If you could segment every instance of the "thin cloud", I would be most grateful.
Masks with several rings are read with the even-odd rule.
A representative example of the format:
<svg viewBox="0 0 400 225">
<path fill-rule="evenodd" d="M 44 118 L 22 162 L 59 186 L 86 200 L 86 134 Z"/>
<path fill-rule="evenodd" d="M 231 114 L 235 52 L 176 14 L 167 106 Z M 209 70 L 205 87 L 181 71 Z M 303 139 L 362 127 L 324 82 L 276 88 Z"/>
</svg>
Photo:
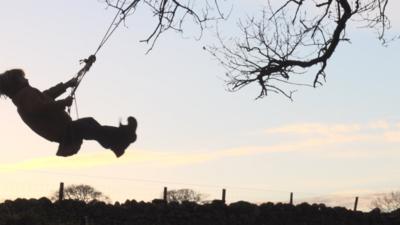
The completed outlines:
<svg viewBox="0 0 400 225">
<path fill-rule="evenodd" d="M 299 123 L 301 124 L 296 124 L 288 125 L 280 127 L 268 129 L 265 131 L 269 134 L 305 134 L 328 135 L 340 133 L 347 133 L 359 131 L 361 130 L 361 126 L 358 124 L 334 124 L 312 123 Z"/>
<path fill-rule="evenodd" d="M 400 131 L 391 131 L 389 132 L 385 132 L 383 135 L 386 141 L 393 142 L 400 142 Z"/>
<path fill-rule="evenodd" d="M 210 160 L 210 156 L 204 153 L 196 154 L 181 154 L 168 152 L 160 152 L 150 151 L 136 150 L 125 154 L 124 157 L 117 159 L 113 155 L 105 153 L 82 153 L 77 156 L 65 158 L 55 157 L 44 157 L 27 160 L 21 162 L 4 164 L 0 166 L 0 172 L 9 172 L 21 170 L 53 169 L 75 169 L 89 168 L 101 166 L 134 164 L 136 165 L 143 164 L 150 164 L 160 166 L 165 166 L 191 164 Z"/>
<path fill-rule="evenodd" d="M 361 123 L 324 123 L 302 123 L 286 125 L 274 128 L 267 129 L 266 132 L 268 134 L 272 134 L 281 135 L 285 134 L 302 135 L 316 135 L 331 136 L 355 134 L 362 134 L 373 131 L 391 131 L 395 130 L 399 131 L 400 127 L 399 124 L 391 124 L 384 120 L 375 121 L 363 124 Z"/>
<path fill-rule="evenodd" d="M 304 140 L 291 143 L 287 143 L 268 146 L 248 146 L 212 151 L 191 152 L 187 153 L 177 152 L 168 152 L 136 150 L 127 153 L 119 159 L 113 158 L 112 154 L 103 153 L 81 154 L 78 156 L 66 158 L 50 157 L 37 158 L 16 163 L 3 164 L 0 168 L 0 172 L 9 172 L 21 170 L 54 169 L 76 169 L 89 168 L 101 166 L 135 164 L 150 165 L 160 167 L 182 166 L 202 163 L 222 159 L 229 157 L 239 157 L 256 155 L 277 152 L 308 151 L 321 150 L 323 146 L 334 144 L 343 143 L 368 139 L 370 137 L 358 136 L 337 136 L 329 138 L 317 138 Z"/>
<path fill-rule="evenodd" d="M 370 122 L 367 126 L 368 128 L 373 129 L 381 129 L 386 130 L 391 128 L 391 126 L 387 121 L 382 120 L 378 121 Z"/>
<path fill-rule="evenodd" d="M 310 136 L 304 136 L 300 139 L 285 139 L 284 143 L 261 146 L 256 145 L 225 149 L 220 149 L 192 152 L 181 152 L 138 150 L 128 151 L 124 156 L 118 159 L 113 157 L 111 153 L 95 153 L 87 154 L 81 153 L 76 156 L 67 158 L 49 157 L 37 158 L 15 163 L 4 164 L 0 167 L 0 171 L 5 172 L 21 170 L 52 169 L 74 169 L 89 168 L 114 165 L 117 166 L 133 164 L 162 167 L 184 166 L 202 163 L 233 157 L 251 156 L 272 153 L 297 152 L 307 152 L 324 151 L 335 152 L 334 156 L 351 157 L 350 151 L 334 151 L 340 145 L 351 143 L 377 143 L 388 144 L 400 141 L 400 129 L 384 121 L 377 122 L 362 124 L 336 124 L 306 123 L 290 125 L 268 129 L 266 133 L 281 134 L 297 134 L 308 135 L 313 134 Z M 361 155 L 364 153 L 359 149 L 352 149 Z M 369 132 L 378 129 L 379 132 Z"/>
</svg>

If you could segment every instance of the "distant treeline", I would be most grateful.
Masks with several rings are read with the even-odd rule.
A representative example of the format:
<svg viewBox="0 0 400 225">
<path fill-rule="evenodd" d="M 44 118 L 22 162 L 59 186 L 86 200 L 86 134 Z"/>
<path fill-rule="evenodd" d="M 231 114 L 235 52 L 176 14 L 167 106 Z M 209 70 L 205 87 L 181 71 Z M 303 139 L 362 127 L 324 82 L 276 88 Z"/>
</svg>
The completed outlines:
<svg viewBox="0 0 400 225">
<path fill-rule="evenodd" d="M 268 203 L 257 205 L 246 202 L 238 202 L 227 205 L 220 201 L 216 201 L 206 204 L 199 204 L 191 202 L 175 203 L 166 203 L 162 200 L 155 200 L 150 203 L 129 200 L 124 203 L 107 204 L 103 202 L 92 202 L 87 204 L 83 202 L 68 200 L 53 203 L 47 198 L 39 199 L 19 199 L 12 201 L 6 201 L 0 204 L 0 225 L 79 225 L 83 224 L 96 225 L 400 225 L 400 210 L 390 213 L 381 213 L 378 209 L 367 212 L 351 211 L 341 207 L 330 208 L 322 204 L 316 204 L 312 205 L 305 203 L 295 206 L 287 204 L 279 204 Z"/>
</svg>

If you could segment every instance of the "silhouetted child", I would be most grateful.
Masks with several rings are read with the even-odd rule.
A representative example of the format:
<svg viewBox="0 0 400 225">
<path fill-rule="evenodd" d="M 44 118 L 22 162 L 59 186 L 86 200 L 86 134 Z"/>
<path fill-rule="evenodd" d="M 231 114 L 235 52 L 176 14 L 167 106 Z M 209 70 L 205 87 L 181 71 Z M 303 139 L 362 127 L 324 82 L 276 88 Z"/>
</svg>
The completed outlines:
<svg viewBox="0 0 400 225">
<path fill-rule="evenodd" d="M 66 113 L 65 108 L 71 106 L 73 99 L 70 97 L 60 100 L 55 99 L 65 92 L 67 88 L 74 87 L 77 83 L 76 79 L 72 79 L 65 83 L 61 83 L 47 90 L 42 92 L 31 86 L 26 78 L 23 70 L 19 69 L 13 69 L 0 74 L 0 96 L 4 95 L 12 99 L 17 108 L 19 114 L 24 122 L 35 132 L 44 138 L 50 141 L 59 143 L 57 154 L 59 156 L 70 156 L 76 154 L 80 149 L 83 139 L 90 140 L 95 140 L 101 144 L 105 149 L 111 149 L 118 158 L 124 154 L 126 148 L 136 140 L 136 134 L 137 122 L 134 117 L 128 117 L 128 125 L 120 125 L 119 127 L 101 126 L 94 118 L 83 118 L 76 120 L 72 120 L 70 116 Z"/>
</svg>

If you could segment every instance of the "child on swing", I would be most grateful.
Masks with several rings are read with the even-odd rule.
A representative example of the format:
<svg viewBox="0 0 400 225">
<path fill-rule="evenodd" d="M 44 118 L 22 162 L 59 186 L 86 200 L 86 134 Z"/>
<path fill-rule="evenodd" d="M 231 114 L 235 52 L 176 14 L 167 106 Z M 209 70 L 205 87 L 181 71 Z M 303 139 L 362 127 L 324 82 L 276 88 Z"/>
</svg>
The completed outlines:
<svg viewBox="0 0 400 225">
<path fill-rule="evenodd" d="M 137 122 L 134 117 L 127 117 L 128 124 L 117 127 L 107 126 L 100 125 L 95 119 L 90 117 L 74 120 L 66 113 L 65 108 L 72 105 L 73 100 L 71 96 L 61 100 L 55 100 L 69 88 L 74 87 L 78 82 L 74 78 L 65 83 L 61 83 L 49 89 L 42 92 L 31 86 L 26 78 L 23 70 L 19 69 L 13 69 L 0 74 L 0 96 L 4 95 L 10 98 L 17 108 L 17 110 L 23 121 L 37 134 L 50 141 L 60 143 L 56 155 L 59 156 L 70 156 L 76 154 L 79 150 L 82 144 L 83 139 L 88 140 L 95 140 L 106 149 L 110 149 L 118 157 L 122 156 L 129 145 L 136 141 L 136 134 Z"/>
</svg>

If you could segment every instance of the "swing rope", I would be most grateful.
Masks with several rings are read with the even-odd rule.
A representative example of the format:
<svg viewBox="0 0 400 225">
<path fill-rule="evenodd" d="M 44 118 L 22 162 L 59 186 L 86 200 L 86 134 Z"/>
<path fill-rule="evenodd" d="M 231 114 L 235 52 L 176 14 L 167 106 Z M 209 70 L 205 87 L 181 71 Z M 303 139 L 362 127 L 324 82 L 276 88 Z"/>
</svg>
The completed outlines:
<svg viewBox="0 0 400 225">
<path fill-rule="evenodd" d="M 136 6 L 139 1 L 135 1 L 131 3 L 128 7 L 122 10 L 127 0 L 124 0 L 120 7 L 118 8 L 118 12 L 117 12 L 108 28 L 99 45 L 94 54 L 90 55 L 88 58 L 80 60 L 80 64 L 85 64 L 78 72 L 75 76 L 75 77 L 77 81 L 76 85 L 73 87 L 69 96 L 73 98 L 74 100 L 75 108 L 77 117 L 79 118 L 78 108 L 76 98 L 76 92 L 80 84 L 84 77 L 96 60 L 96 56 L 97 54 L 100 50 L 106 43 L 112 35 L 114 32 L 125 19 L 126 17 L 132 9 L 136 7 Z M 67 111 L 70 116 L 71 107 L 70 105 L 67 110 Z M 119 20 L 117 22 L 117 20 L 119 16 Z"/>
</svg>

